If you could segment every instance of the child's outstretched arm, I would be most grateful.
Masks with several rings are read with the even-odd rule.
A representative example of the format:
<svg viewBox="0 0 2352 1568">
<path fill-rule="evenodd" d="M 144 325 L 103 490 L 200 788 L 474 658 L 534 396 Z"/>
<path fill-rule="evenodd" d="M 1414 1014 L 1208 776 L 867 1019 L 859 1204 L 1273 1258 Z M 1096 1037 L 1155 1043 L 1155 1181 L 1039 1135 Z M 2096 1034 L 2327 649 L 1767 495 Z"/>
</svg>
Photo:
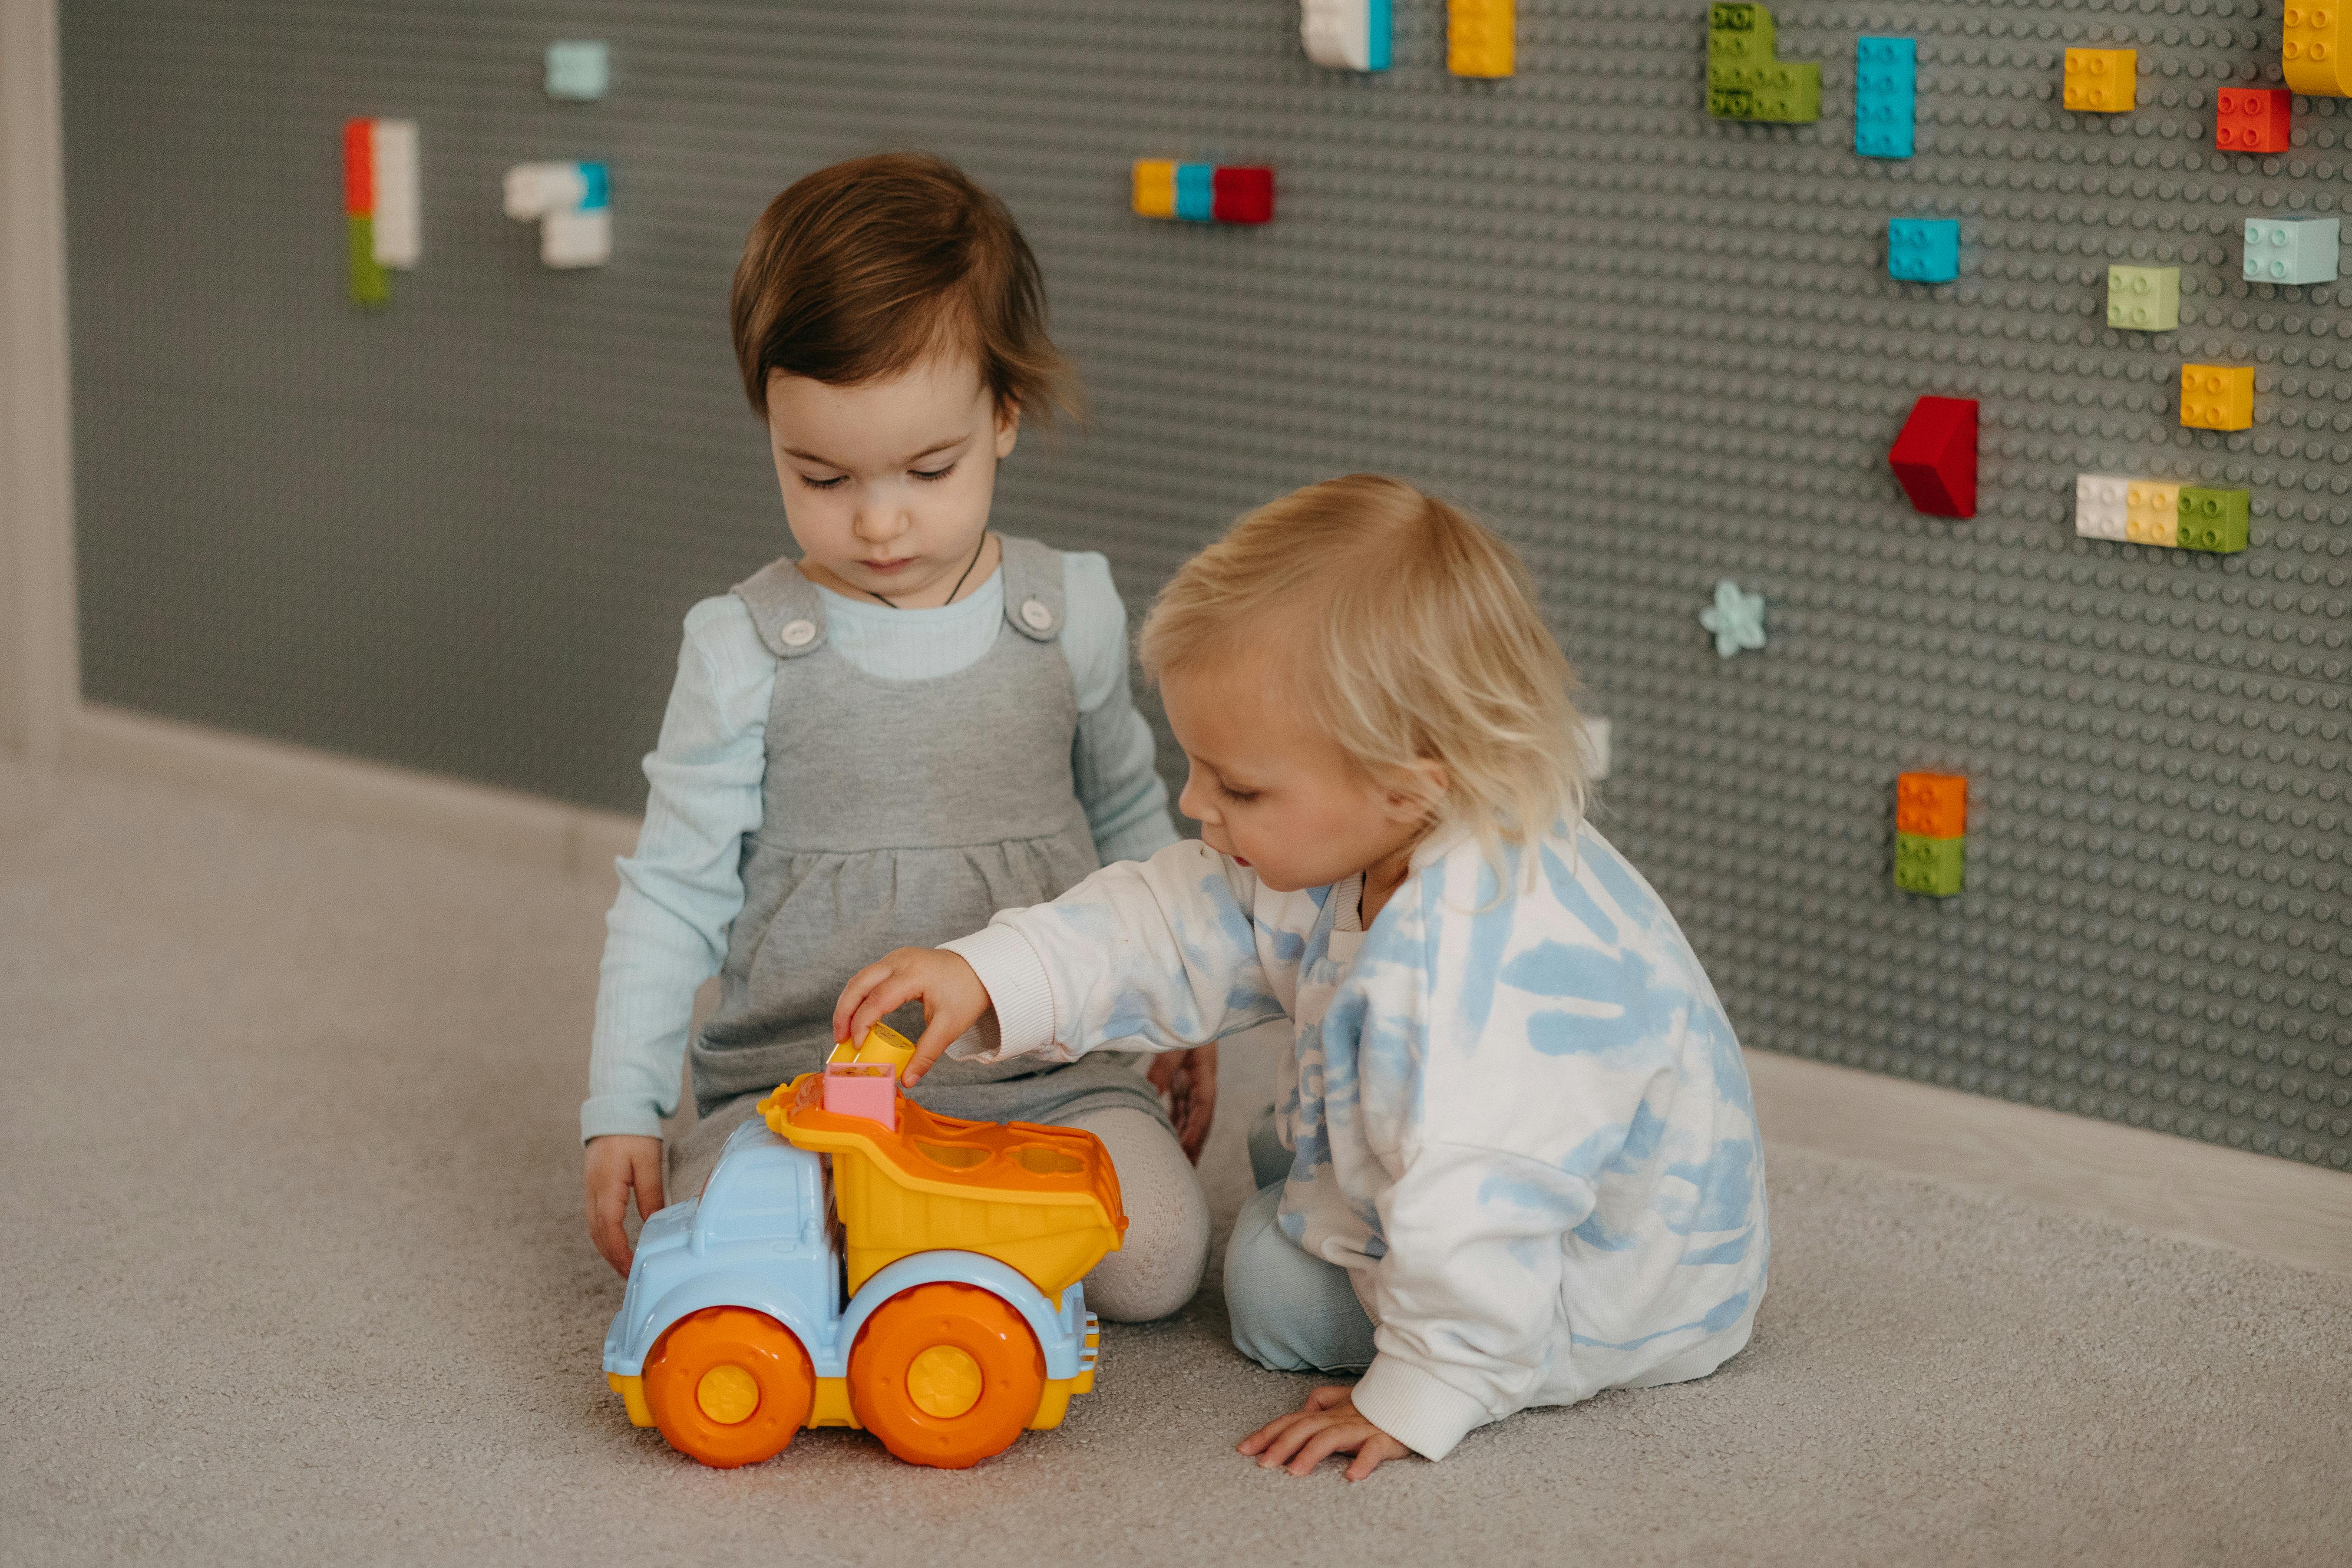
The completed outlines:
<svg viewBox="0 0 2352 1568">
<path fill-rule="evenodd" d="M 1146 861 L 1108 866 L 1050 903 L 999 913 L 986 929 L 936 950 L 899 950 L 854 976 L 834 1016 L 836 1037 L 854 1038 L 892 1008 L 920 997 L 928 1022 L 905 1079 L 911 1085 L 957 1039 L 993 1011 L 998 1039 L 992 1048 L 959 1051 L 984 1060 L 1032 1054 L 1064 1062 L 1099 1047 L 1163 1051 L 1192 1047 L 1287 1014 L 1273 975 L 1294 965 L 1304 932 L 1276 930 L 1255 919 L 1255 875 L 1195 841 L 1172 845 Z"/>
</svg>

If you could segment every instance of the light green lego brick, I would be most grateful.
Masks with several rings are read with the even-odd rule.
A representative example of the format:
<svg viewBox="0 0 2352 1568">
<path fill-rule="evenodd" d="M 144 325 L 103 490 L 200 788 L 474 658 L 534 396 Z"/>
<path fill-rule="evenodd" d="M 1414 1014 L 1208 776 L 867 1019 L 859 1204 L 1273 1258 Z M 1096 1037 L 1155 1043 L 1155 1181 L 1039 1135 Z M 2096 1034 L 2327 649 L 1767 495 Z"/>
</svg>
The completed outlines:
<svg viewBox="0 0 2352 1568">
<path fill-rule="evenodd" d="M 1906 891 L 1937 897 L 1950 897 L 1961 892 L 1964 878 L 1966 837 L 1941 838 L 1897 833 L 1894 877 L 1896 887 Z"/>
<path fill-rule="evenodd" d="M 387 273 L 374 259 L 372 217 L 362 216 L 347 216 L 349 259 L 349 288 L 352 301 L 362 306 L 380 307 L 389 302 L 389 284 Z"/>
<path fill-rule="evenodd" d="M 2108 271 L 2107 324 L 2113 328 L 2150 331 L 2177 330 L 2179 324 L 2179 268 L 2114 266 Z"/>
<path fill-rule="evenodd" d="M 2237 552 L 2249 547 L 2249 491 L 2245 489 L 2221 489 L 2183 486 L 2179 494 L 2176 543 L 2180 548 L 2219 552 Z"/>
</svg>

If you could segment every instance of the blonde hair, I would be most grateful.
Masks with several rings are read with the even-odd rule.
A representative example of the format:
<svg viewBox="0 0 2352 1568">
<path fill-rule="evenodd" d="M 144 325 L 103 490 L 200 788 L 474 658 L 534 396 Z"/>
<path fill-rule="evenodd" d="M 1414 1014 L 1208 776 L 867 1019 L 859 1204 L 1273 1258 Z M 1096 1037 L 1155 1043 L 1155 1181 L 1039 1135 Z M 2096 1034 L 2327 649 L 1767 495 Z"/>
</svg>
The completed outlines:
<svg viewBox="0 0 2352 1568">
<path fill-rule="evenodd" d="M 1561 817 L 1572 827 L 1585 811 L 1587 782 L 1570 665 L 1535 608 L 1529 574 L 1508 545 L 1459 510 L 1391 477 L 1360 473 L 1303 488 L 1245 514 L 1221 540 L 1187 562 L 1157 597 L 1139 637 L 1144 669 L 1156 681 L 1168 670 L 1229 660 L 1244 630 L 1253 646 L 1293 647 L 1288 693 L 1315 725 L 1370 780 L 1410 778 L 1415 762 L 1440 763 L 1450 785 L 1428 802 L 1433 823 L 1466 826 L 1487 847 L 1536 840 Z"/>
</svg>

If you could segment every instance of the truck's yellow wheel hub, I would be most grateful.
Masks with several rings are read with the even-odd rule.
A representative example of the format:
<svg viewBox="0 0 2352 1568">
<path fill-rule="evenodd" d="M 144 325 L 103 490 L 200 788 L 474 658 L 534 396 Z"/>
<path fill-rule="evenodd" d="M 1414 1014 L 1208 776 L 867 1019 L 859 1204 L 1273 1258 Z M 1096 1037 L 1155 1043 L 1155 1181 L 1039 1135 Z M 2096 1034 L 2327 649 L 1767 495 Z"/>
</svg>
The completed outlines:
<svg viewBox="0 0 2352 1568">
<path fill-rule="evenodd" d="M 936 1344 L 923 1351 L 908 1365 L 907 1386 L 909 1398 L 919 1410 L 934 1418 L 951 1419 L 961 1415 L 977 1405 L 982 1392 L 983 1381 L 980 1363 L 967 1352 L 954 1345 Z"/>
<path fill-rule="evenodd" d="M 699 1381 L 696 1393 L 696 1404 L 707 1417 L 717 1424 L 733 1426 L 747 1420 L 756 1412 L 760 1403 L 760 1386 L 751 1372 L 739 1364 L 724 1363 L 709 1369 Z"/>
</svg>

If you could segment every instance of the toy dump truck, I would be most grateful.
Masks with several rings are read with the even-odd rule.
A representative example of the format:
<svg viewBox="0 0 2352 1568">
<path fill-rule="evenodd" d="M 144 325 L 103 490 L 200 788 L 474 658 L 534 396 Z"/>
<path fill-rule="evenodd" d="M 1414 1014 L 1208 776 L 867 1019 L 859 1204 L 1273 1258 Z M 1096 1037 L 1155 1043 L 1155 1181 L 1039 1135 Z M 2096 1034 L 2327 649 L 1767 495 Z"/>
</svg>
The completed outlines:
<svg viewBox="0 0 2352 1568">
<path fill-rule="evenodd" d="M 871 1431 L 902 1461 L 963 1468 L 1004 1449 L 1025 1429 L 1057 1426 L 1073 1395 L 1091 1391 L 1098 1346 L 1097 1321 L 1085 1309 L 1080 1281 L 1127 1228 L 1114 1168 L 1099 1140 L 1081 1130 L 968 1121 L 932 1114 L 899 1093 L 898 1080 L 913 1047 L 879 1026 L 857 1047 L 839 1046 L 824 1069 L 782 1084 L 729 1140 L 701 1196 L 665 1207 L 644 1225 L 622 1306 L 604 1340 L 604 1369 L 635 1425 L 656 1426 L 673 1447 L 707 1465 L 729 1468 L 772 1458 L 803 1426 L 853 1426 Z"/>
</svg>

